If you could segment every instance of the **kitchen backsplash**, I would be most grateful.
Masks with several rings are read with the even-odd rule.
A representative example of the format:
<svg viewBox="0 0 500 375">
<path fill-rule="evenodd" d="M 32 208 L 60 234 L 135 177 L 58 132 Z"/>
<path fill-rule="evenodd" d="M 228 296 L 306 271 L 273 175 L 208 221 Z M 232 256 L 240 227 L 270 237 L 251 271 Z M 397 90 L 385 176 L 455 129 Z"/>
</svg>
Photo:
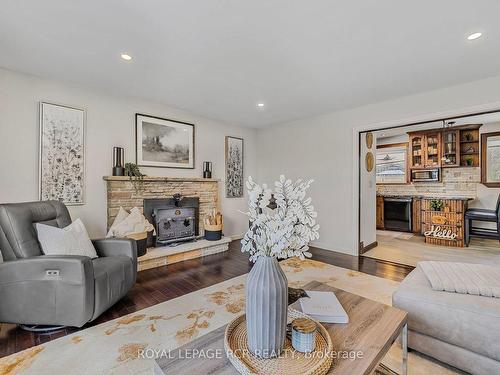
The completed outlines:
<svg viewBox="0 0 500 375">
<path fill-rule="evenodd" d="M 441 195 L 476 198 L 477 196 L 477 187 L 480 182 L 480 167 L 465 167 L 463 168 L 442 168 L 442 182 L 428 183 L 422 183 L 395 185 L 377 185 L 377 194 L 382 195 L 415 195 L 428 196 Z"/>
</svg>

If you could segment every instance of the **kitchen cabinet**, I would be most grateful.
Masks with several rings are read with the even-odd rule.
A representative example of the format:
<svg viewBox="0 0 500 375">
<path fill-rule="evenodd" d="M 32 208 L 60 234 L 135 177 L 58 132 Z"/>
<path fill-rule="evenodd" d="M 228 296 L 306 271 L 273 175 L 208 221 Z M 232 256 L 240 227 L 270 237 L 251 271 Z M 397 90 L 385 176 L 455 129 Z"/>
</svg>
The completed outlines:
<svg viewBox="0 0 500 375">
<path fill-rule="evenodd" d="M 441 165 L 441 150 L 442 142 L 441 137 L 442 135 L 441 131 L 433 131 L 425 134 L 425 145 L 426 147 L 424 151 L 425 157 L 425 168 L 440 167 Z"/>
<path fill-rule="evenodd" d="M 468 166 L 475 167 L 479 166 L 479 125 L 468 125 L 468 126 L 446 130 L 443 131 L 442 142 L 443 146 L 442 147 L 443 152 L 442 163 L 442 167 L 466 167 Z"/>
<path fill-rule="evenodd" d="M 468 206 L 468 198 L 452 198 L 448 199 L 430 198 L 423 198 L 421 205 L 421 219 L 422 231 L 425 237 L 426 243 L 444 246 L 455 247 L 464 247 L 464 214 Z M 438 211 L 434 209 L 431 203 L 434 199 L 442 202 L 442 209 Z"/>
<path fill-rule="evenodd" d="M 376 228 L 379 229 L 383 230 L 384 228 L 384 197 L 382 196 L 377 196 L 376 199 Z"/>
<path fill-rule="evenodd" d="M 443 167 L 455 167 L 460 166 L 460 130 L 449 129 L 443 131 L 442 141 L 443 147 L 442 146 L 443 160 Z"/>
<path fill-rule="evenodd" d="M 417 168 L 424 168 L 424 155 L 423 150 L 425 146 L 424 138 L 424 134 L 420 133 L 409 133 L 409 155 L 408 160 L 410 169 Z"/>
<path fill-rule="evenodd" d="M 415 197 L 413 198 L 412 211 L 412 231 L 417 234 L 421 233 L 422 227 L 421 223 L 421 219 L 422 199 L 419 197 Z"/>
<path fill-rule="evenodd" d="M 474 127 L 470 127 L 460 130 L 459 140 L 460 142 L 460 166 L 465 166 L 480 167 L 480 141 L 479 126 Z"/>
<path fill-rule="evenodd" d="M 411 169 L 439 167 L 441 166 L 441 151 L 442 141 L 441 137 L 442 135 L 441 130 L 435 130 L 433 131 L 428 131 L 409 133 L 410 152 L 409 159 Z"/>
<path fill-rule="evenodd" d="M 445 129 L 428 130 L 408 133 L 409 137 L 408 163 L 410 169 L 415 169 L 459 167 L 478 167 L 480 162 L 479 155 L 479 127 L 482 125 L 463 125 L 465 126 L 452 127 Z"/>
</svg>

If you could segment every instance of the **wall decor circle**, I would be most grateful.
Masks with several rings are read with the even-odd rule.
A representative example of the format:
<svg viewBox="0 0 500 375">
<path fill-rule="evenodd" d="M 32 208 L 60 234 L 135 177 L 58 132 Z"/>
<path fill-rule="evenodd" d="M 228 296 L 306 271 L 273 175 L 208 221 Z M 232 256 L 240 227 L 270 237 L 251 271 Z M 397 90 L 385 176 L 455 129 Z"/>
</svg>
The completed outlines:
<svg viewBox="0 0 500 375">
<path fill-rule="evenodd" d="M 366 134 L 366 147 L 369 149 L 371 149 L 373 145 L 373 133 L 369 132 L 367 133 Z"/>
<path fill-rule="evenodd" d="M 368 152 L 365 157 L 365 164 L 367 172 L 371 172 L 373 170 L 374 166 L 374 157 L 372 152 Z"/>
</svg>

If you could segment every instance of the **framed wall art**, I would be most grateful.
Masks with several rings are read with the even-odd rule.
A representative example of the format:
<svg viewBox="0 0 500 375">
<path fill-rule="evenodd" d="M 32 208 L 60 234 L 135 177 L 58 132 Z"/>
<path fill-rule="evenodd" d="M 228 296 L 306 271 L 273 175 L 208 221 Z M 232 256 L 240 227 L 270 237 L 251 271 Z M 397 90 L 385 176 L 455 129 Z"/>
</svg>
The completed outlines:
<svg viewBox="0 0 500 375">
<path fill-rule="evenodd" d="M 40 102 L 39 108 L 40 116 L 40 132 L 39 181 L 39 200 L 59 200 L 68 205 L 84 205 L 85 173 L 85 110 L 78 108 L 45 102 Z"/>
<path fill-rule="evenodd" d="M 136 162 L 138 166 L 158 167 L 181 168 L 190 169 L 194 169 L 194 124 L 177 121 L 151 116 L 140 114 L 136 114 Z"/>
<path fill-rule="evenodd" d="M 226 136 L 225 139 L 225 158 L 226 192 L 226 198 L 239 198 L 243 197 L 244 185 L 243 151 L 243 139 L 241 138 Z"/>
</svg>

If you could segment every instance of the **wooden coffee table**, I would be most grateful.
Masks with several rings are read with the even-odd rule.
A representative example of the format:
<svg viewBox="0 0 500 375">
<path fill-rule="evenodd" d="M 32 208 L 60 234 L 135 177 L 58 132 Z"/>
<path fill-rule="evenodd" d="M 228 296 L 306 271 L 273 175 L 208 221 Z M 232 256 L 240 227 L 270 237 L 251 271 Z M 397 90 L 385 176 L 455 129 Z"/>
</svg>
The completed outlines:
<svg viewBox="0 0 500 375">
<path fill-rule="evenodd" d="M 305 290 L 333 291 L 343 306 L 349 316 L 349 324 L 336 324 L 322 323 L 331 335 L 334 349 L 338 354 L 328 374 L 367 375 L 372 373 L 398 337 L 401 334 L 402 354 L 402 374 L 407 375 L 407 312 L 327 285 L 313 280 L 305 286 Z M 224 347 L 224 333 L 226 326 L 223 326 L 177 349 L 170 352 L 169 358 L 160 358 L 156 361 L 158 373 L 161 374 L 161 369 L 166 375 L 177 374 L 185 375 L 198 374 L 239 374 L 226 357 Z M 363 357 L 354 359 L 344 358 L 340 354 L 361 352 Z M 292 307 L 300 311 L 300 303 L 295 303 Z"/>
</svg>

